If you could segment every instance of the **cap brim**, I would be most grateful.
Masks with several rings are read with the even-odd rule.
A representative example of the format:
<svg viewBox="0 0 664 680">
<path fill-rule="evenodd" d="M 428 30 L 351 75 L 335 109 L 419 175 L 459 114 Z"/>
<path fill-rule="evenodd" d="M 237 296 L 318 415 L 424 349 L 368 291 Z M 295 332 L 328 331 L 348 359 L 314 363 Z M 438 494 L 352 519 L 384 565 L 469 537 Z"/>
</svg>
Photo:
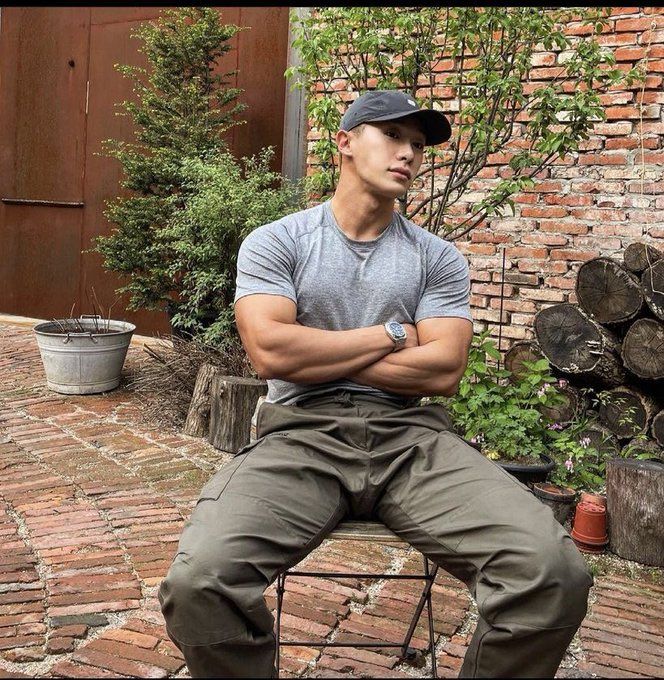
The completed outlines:
<svg viewBox="0 0 664 680">
<path fill-rule="evenodd" d="M 446 116 L 441 112 L 431 109 L 421 109 L 417 111 L 395 114 L 391 114 L 380 117 L 372 118 L 372 120 L 367 122 L 380 122 L 390 120 L 395 120 L 408 117 L 415 117 L 421 120 L 424 125 L 425 130 L 425 141 L 426 145 L 436 145 L 446 141 L 451 137 L 451 126 Z"/>
</svg>

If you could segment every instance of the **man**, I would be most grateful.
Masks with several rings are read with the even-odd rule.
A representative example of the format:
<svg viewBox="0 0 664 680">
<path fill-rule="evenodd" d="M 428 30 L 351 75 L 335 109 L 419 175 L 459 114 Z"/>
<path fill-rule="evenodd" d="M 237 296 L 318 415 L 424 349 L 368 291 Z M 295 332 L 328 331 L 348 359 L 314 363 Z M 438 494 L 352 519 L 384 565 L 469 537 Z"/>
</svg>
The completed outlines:
<svg viewBox="0 0 664 680">
<path fill-rule="evenodd" d="M 257 414 L 257 438 L 207 482 L 181 538 L 177 555 L 159 594 L 169 634 L 181 650 L 194 677 L 269 677 L 274 671 L 273 620 L 262 595 L 279 572 L 295 564 L 315 548 L 344 516 L 377 518 L 443 568 L 466 582 L 477 602 L 480 618 L 461 670 L 461 677 L 552 677 L 585 614 L 591 577 L 570 537 L 528 489 L 453 433 L 448 415 L 440 404 L 417 405 L 423 395 L 453 395 L 465 369 L 472 334 L 467 263 L 452 244 L 427 232 L 394 211 L 394 200 L 405 193 L 419 171 L 425 145 L 441 143 L 450 137 L 449 121 L 439 112 L 420 109 L 412 98 L 400 92 L 374 91 L 359 97 L 346 111 L 335 139 L 342 159 L 339 185 L 331 200 L 256 229 L 244 241 L 239 252 L 235 314 L 243 343 L 258 374 L 268 380 L 268 398 Z"/>
</svg>

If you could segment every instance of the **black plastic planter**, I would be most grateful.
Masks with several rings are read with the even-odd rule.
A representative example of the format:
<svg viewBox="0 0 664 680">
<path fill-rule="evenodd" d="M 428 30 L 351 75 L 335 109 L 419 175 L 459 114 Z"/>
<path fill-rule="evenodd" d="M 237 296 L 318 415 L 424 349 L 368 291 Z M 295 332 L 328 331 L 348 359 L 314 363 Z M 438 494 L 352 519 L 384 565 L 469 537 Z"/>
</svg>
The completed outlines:
<svg viewBox="0 0 664 680">
<path fill-rule="evenodd" d="M 540 454 L 541 464 L 523 465 L 500 461 L 496 461 L 499 465 L 518 480 L 530 487 L 535 483 L 546 481 L 549 475 L 555 467 L 555 463 L 547 454 Z"/>
</svg>

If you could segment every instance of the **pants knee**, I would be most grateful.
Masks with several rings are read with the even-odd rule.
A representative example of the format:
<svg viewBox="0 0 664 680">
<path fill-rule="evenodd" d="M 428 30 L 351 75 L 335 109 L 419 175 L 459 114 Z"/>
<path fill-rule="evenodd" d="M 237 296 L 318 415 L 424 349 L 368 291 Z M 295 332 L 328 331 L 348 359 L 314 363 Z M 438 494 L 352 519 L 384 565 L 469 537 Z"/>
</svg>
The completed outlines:
<svg viewBox="0 0 664 680">
<path fill-rule="evenodd" d="M 549 545 L 540 547 L 537 563 L 533 569 L 530 590 L 532 597 L 532 606 L 538 613 L 542 627 L 551 628 L 571 626 L 579 626 L 587 613 L 588 594 L 593 583 L 593 579 L 582 556 L 569 537 L 565 536 L 561 542 L 555 541 Z"/>
</svg>

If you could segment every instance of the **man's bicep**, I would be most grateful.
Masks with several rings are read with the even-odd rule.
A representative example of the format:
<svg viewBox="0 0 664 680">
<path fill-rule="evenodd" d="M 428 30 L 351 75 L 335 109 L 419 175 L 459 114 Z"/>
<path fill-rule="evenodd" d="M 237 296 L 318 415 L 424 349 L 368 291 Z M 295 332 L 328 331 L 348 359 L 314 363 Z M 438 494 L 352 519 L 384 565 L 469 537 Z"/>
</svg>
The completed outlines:
<svg viewBox="0 0 664 680">
<path fill-rule="evenodd" d="M 241 297 L 235 304 L 235 316 L 238 329 L 244 347 L 256 371 L 261 375 L 264 369 L 266 354 L 270 349 L 274 325 L 279 323 L 288 324 L 296 323 L 297 306 L 293 300 L 284 296 L 267 294 L 252 294 Z"/>
<path fill-rule="evenodd" d="M 462 372 L 465 368 L 468 360 L 468 355 L 473 335 L 473 322 L 463 317 L 432 317 L 423 319 L 416 324 L 420 346 L 437 341 L 454 357 L 454 361 Z"/>
<path fill-rule="evenodd" d="M 241 335 L 245 333 L 254 333 L 273 322 L 286 323 L 296 323 L 297 307 L 293 300 L 285 296 L 269 294 L 250 294 L 242 297 L 234 304 L 236 322 Z"/>
</svg>

